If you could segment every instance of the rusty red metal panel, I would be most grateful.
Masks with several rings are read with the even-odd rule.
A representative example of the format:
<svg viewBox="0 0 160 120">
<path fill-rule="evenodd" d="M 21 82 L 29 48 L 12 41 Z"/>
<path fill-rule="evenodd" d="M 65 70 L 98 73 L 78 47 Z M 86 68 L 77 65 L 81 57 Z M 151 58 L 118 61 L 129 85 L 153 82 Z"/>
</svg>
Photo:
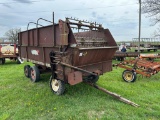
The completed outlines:
<svg viewBox="0 0 160 120">
<path fill-rule="evenodd" d="M 28 31 L 28 46 L 31 46 L 31 44 L 33 40 L 33 31 L 29 30 L 31 31 Z"/>
<path fill-rule="evenodd" d="M 32 44 L 32 46 L 36 46 L 38 44 L 37 39 L 37 29 L 32 30 L 33 32 L 33 40 L 29 42 L 33 43 Z"/>
<path fill-rule="evenodd" d="M 44 49 L 44 53 L 45 57 L 44 55 L 45 61 L 46 63 L 50 64 L 50 56 L 49 55 L 51 51 L 58 51 L 58 48 L 52 47 L 45 47 Z"/>
<path fill-rule="evenodd" d="M 58 43 L 56 44 L 59 45 L 68 45 L 68 39 L 69 29 L 67 25 L 64 21 L 60 20 L 59 19 L 59 24 L 60 34 L 60 38 Z"/>
<path fill-rule="evenodd" d="M 28 47 L 27 51 L 28 55 L 28 58 L 31 59 L 32 59 L 36 61 L 43 62 L 43 49 L 39 47 Z"/>
<path fill-rule="evenodd" d="M 73 33 L 70 26 L 69 27 L 69 23 L 68 25 L 67 23 L 69 30 L 68 40 L 69 44 L 76 44 L 76 41 Z"/>
<path fill-rule="evenodd" d="M 83 47 L 101 47 L 108 46 L 108 41 L 105 36 L 103 31 L 88 31 L 86 32 L 82 32 L 74 33 L 75 38 L 77 43 L 77 46 L 82 48 Z"/>
<path fill-rule="evenodd" d="M 112 60 L 108 60 L 110 61 L 105 61 L 97 63 L 91 64 L 80 66 L 80 68 L 87 70 L 94 73 L 97 73 L 97 71 L 101 73 L 99 74 L 102 74 L 106 72 L 108 72 L 112 70 Z M 88 74 L 84 74 L 84 76 L 90 75 Z"/>
<path fill-rule="evenodd" d="M 103 63 L 103 73 L 107 72 L 112 71 L 112 60 L 104 62 Z"/>
<path fill-rule="evenodd" d="M 22 42 L 21 38 L 22 40 L 21 35 L 23 33 L 18 33 L 18 45 L 19 45 L 23 44 L 20 42 Z"/>
<path fill-rule="evenodd" d="M 22 46 L 21 45 L 19 52 L 22 58 L 27 58 L 26 53 L 27 55 L 26 51 L 27 53 L 26 47 Z"/>
<path fill-rule="evenodd" d="M 82 73 L 78 71 L 74 71 L 76 72 L 69 73 L 68 76 L 68 80 L 69 84 L 74 85 L 79 83 L 83 81 L 82 77 Z"/>
<path fill-rule="evenodd" d="M 105 61 L 111 60 L 113 57 L 114 53 L 116 50 L 115 48 L 109 47 L 105 47 L 107 48 L 88 49 L 90 48 L 86 49 L 82 49 L 78 51 L 75 51 L 74 54 L 74 64 L 75 66 L 79 66 L 89 64 L 100 62 Z"/>
<path fill-rule="evenodd" d="M 117 45 L 112 35 L 109 30 L 110 29 L 106 29 L 105 28 L 104 33 L 108 41 L 108 46 L 117 46 Z"/>
<path fill-rule="evenodd" d="M 28 33 L 26 32 L 21 32 L 21 38 L 22 38 L 21 40 L 22 42 L 21 41 L 22 45 L 28 45 Z"/>
<path fill-rule="evenodd" d="M 39 40 L 39 46 L 53 46 L 54 42 L 53 41 L 53 30 L 52 26 L 48 26 L 46 27 L 38 28 L 39 30 L 39 37 L 38 42 Z"/>
</svg>

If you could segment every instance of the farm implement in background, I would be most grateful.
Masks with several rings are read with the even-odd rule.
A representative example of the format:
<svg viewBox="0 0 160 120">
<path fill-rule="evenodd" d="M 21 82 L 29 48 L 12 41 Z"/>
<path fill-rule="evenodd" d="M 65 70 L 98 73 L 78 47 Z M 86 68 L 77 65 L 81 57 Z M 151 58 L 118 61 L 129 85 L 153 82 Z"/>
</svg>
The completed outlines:
<svg viewBox="0 0 160 120">
<path fill-rule="evenodd" d="M 123 77 L 124 81 L 129 82 L 134 82 L 136 80 L 137 76 L 137 74 L 141 74 L 143 76 L 147 77 L 151 77 L 153 75 L 157 74 L 160 70 L 160 62 L 154 62 L 145 60 L 143 59 L 137 58 L 133 60 L 125 60 L 121 62 L 118 64 L 112 65 L 114 66 L 118 66 L 118 67 L 126 69 L 122 74 L 122 79 Z"/>
<path fill-rule="evenodd" d="M 156 59 L 160 58 L 160 53 L 156 54 L 140 54 L 139 58 L 140 56 L 140 59 L 148 59 L 152 61 L 154 61 L 154 59 Z"/>
<path fill-rule="evenodd" d="M 8 42 L 1 42 L 0 45 L 0 64 L 4 64 L 6 59 L 7 58 L 11 60 L 15 60 L 16 61 L 17 59 L 17 63 L 20 63 L 20 60 L 18 58 L 19 53 L 18 55 L 18 49 L 16 44 L 14 43 L 15 44 Z"/>
<path fill-rule="evenodd" d="M 114 58 L 119 61 L 123 61 L 125 57 L 137 57 L 141 54 L 138 52 L 126 52 L 116 51 L 114 55 Z"/>
</svg>

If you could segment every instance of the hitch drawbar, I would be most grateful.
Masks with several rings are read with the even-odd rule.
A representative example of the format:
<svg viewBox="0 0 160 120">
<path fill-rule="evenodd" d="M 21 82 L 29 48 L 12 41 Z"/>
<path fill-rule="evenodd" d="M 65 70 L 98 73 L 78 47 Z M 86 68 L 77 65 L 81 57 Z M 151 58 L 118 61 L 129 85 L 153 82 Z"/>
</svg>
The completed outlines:
<svg viewBox="0 0 160 120">
<path fill-rule="evenodd" d="M 125 98 L 124 98 L 121 96 L 115 93 L 111 92 L 107 90 L 92 83 L 84 82 L 87 84 L 95 88 L 108 94 L 123 102 L 127 104 L 131 105 L 135 107 L 139 107 L 140 105 L 137 104 Z"/>
</svg>

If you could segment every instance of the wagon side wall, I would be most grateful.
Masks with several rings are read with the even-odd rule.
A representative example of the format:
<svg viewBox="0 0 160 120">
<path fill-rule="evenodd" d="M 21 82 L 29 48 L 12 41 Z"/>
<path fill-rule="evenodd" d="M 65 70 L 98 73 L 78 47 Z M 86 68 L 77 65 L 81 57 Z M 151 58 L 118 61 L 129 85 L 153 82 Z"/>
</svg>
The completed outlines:
<svg viewBox="0 0 160 120">
<path fill-rule="evenodd" d="M 52 51 L 58 51 L 58 49 L 54 44 L 60 39 L 60 33 L 58 24 L 55 24 L 54 28 L 54 30 L 52 25 L 44 27 L 43 27 L 36 29 L 32 29 L 27 31 L 21 32 L 18 34 L 19 44 L 19 51 L 20 57 L 27 60 L 28 61 L 32 61 L 34 63 L 41 64 L 43 65 L 50 64 L 50 60 L 49 53 Z M 57 41 L 55 41 L 56 39 Z"/>
</svg>

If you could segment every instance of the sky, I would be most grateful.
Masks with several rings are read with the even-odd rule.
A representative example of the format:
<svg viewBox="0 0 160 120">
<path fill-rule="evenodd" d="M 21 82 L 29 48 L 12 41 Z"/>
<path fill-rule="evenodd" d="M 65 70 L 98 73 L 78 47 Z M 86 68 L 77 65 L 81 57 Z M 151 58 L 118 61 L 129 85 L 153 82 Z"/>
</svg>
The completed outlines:
<svg viewBox="0 0 160 120">
<path fill-rule="evenodd" d="M 65 20 L 65 17 L 71 17 L 94 22 L 101 23 L 104 28 L 108 28 L 111 32 L 116 41 L 125 41 L 132 40 L 132 38 L 138 38 L 139 22 L 139 6 L 138 1 L 140 0 L 1 0 L 0 3 L 0 37 L 4 37 L 5 33 L 10 29 L 17 28 L 21 28 L 22 31 L 26 30 L 28 22 L 36 22 L 38 18 L 44 18 L 48 20 L 52 21 L 52 14 L 54 11 L 55 19 L 55 23 L 58 23 L 59 18 L 60 19 Z M 151 26 L 152 22 L 151 22 L 150 18 L 146 17 L 147 15 L 142 14 L 141 33 L 141 37 L 144 38 L 148 38 L 153 37 L 154 31 L 156 30 L 156 26 Z M 37 27 L 34 25 L 30 25 L 30 29 L 31 28 Z M 39 23 L 45 25 L 47 24 L 43 22 L 42 22 Z"/>
</svg>

